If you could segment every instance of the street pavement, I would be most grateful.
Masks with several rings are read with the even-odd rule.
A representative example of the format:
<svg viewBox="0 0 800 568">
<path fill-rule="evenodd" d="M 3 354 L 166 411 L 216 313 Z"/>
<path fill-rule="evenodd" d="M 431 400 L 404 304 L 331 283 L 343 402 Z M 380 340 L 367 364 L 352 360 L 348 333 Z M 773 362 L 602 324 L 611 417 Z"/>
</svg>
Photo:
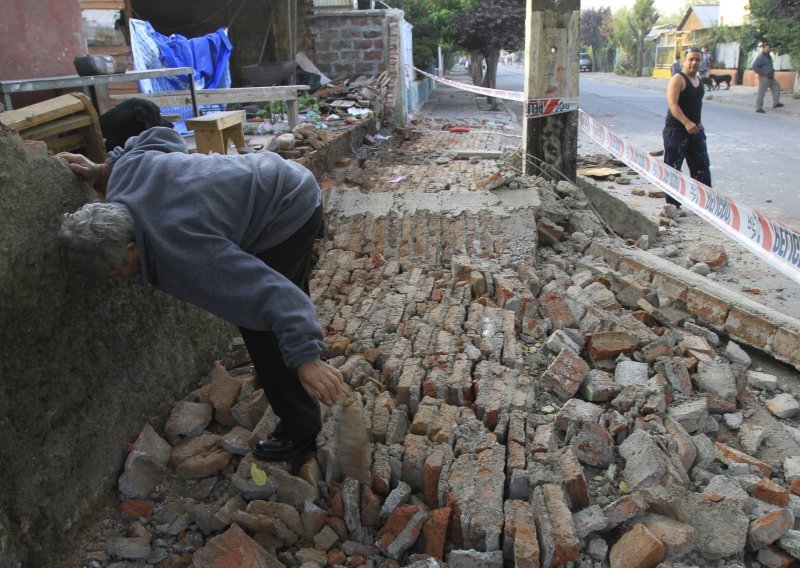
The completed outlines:
<svg viewBox="0 0 800 568">
<path fill-rule="evenodd" d="M 706 91 L 705 102 L 716 102 L 746 108 L 755 112 L 755 101 L 758 87 L 739 85 L 733 85 L 727 91 L 723 86 L 720 90 Z M 666 93 L 669 79 L 657 79 L 650 77 L 633 77 L 623 76 L 612 73 L 602 73 L 596 72 L 591 74 L 592 78 L 596 80 Z M 785 106 L 778 109 L 773 109 L 771 94 L 767 93 L 765 98 L 764 107 L 767 114 L 773 113 L 777 115 L 795 118 L 800 118 L 800 99 L 793 97 L 791 92 L 781 92 L 780 102 Z"/>
<path fill-rule="evenodd" d="M 435 119 L 445 119 L 464 122 L 486 120 L 489 126 L 493 124 L 509 127 L 519 127 L 516 117 L 508 108 L 503 100 L 498 99 L 498 111 L 492 111 L 486 96 L 476 94 L 438 83 L 436 87 L 418 113 L 417 116 Z M 461 65 L 456 65 L 447 75 L 448 79 L 472 85 L 471 80 L 466 70 Z"/>
<path fill-rule="evenodd" d="M 474 119 L 487 111 L 486 97 L 463 91 L 444 85 L 439 84 L 418 114 L 435 118 L 448 117 L 455 119 Z M 707 91 L 705 101 L 737 106 L 755 111 L 756 87 L 737 85 L 732 85 L 729 90 Z M 610 83 L 628 86 L 666 93 L 668 79 L 657 79 L 650 77 L 633 77 L 607 73 L 594 72 L 590 74 L 592 79 Z M 794 98 L 791 92 L 783 91 L 780 100 L 785 106 L 778 109 L 773 109 L 771 95 L 767 93 L 764 106 L 766 111 L 781 116 L 800 118 L 800 98 Z M 516 120 L 507 107 L 508 103 L 501 100 L 501 106 L 505 107 L 505 112 L 491 113 L 491 120 L 504 124 L 517 124 Z M 448 78 L 457 81 L 472 84 L 468 74 L 463 67 L 457 65 L 448 72 Z"/>
</svg>

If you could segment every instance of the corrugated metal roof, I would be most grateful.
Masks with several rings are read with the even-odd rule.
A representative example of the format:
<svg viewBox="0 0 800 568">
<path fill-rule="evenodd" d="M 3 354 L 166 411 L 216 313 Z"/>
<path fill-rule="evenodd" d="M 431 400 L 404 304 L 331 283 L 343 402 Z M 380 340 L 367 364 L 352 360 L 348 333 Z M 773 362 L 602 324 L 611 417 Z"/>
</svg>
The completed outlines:
<svg viewBox="0 0 800 568">
<path fill-rule="evenodd" d="M 719 18 L 719 5 L 701 5 L 697 6 L 693 6 L 688 9 L 683 19 L 677 28 L 681 30 L 693 11 L 700 21 L 702 26 L 700 29 L 704 29 L 712 27 L 718 24 Z"/>
<path fill-rule="evenodd" d="M 677 26 L 674 24 L 665 24 L 661 25 L 653 26 L 650 31 L 645 38 L 647 40 L 653 40 L 657 38 L 664 33 L 676 30 Z"/>
</svg>

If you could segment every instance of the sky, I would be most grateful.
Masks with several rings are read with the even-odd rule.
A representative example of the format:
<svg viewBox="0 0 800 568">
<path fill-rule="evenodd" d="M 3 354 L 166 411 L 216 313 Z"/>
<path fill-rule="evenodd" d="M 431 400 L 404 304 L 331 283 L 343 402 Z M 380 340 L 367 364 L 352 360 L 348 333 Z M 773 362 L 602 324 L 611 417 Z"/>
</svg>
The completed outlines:
<svg viewBox="0 0 800 568">
<path fill-rule="evenodd" d="M 581 9 L 587 9 L 592 8 L 596 9 L 602 7 L 611 7 L 612 13 L 624 6 L 631 7 L 635 0 L 580 0 Z M 670 14 L 676 11 L 683 6 L 683 2 L 675 2 L 675 0 L 655 0 L 656 9 L 662 14 Z"/>
</svg>

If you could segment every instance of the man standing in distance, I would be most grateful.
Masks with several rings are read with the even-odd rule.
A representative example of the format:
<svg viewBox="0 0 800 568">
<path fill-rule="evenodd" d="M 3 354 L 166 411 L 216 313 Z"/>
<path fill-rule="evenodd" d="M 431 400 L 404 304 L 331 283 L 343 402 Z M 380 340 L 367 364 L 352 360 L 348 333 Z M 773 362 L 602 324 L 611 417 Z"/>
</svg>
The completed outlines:
<svg viewBox="0 0 800 568">
<path fill-rule="evenodd" d="M 672 64 L 671 67 L 671 76 L 673 76 L 678 73 L 682 70 L 682 67 L 680 59 L 680 54 L 676 53 L 675 55 L 675 59 Z"/>
<path fill-rule="evenodd" d="M 672 77 L 668 85 L 667 96 L 668 111 L 663 132 L 664 150 L 664 163 L 679 171 L 685 159 L 692 178 L 711 187 L 710 165 L 704 128 L 701 122 L 701 111 L 704 94 L 704 87 L 698 75 L 701 63 L 701 51 L 697 48 L 691 48 L 686 52 L 683 64 L 683 70 Z M 667 194 L 666 199 L 668 204 L 680 208 L 681 203 Z"/>
<path fill-rule="evenodd" d="M 701 61 L 699 73 L 699 77 L 703 79 L 707 78 L 713 62 L 712 54 L 709 51 L 707 46 L 703 46 L 701 50 Z"/>
<path fill-rule="evenodd" d="M 767 89 L 771 90 L 773 101 L 773 108 L 779 108 L 784 106 L 780 101 L 780 86 L 774 77 L 774 67 L 771 55 L 771 45 L 766 41 L 762 43 L 762 52 L 757 55 L 753 62 L 752 69 L 758 76 L 759 81 L 756 102 L 756 113 L 765 113 L 763 107 L 763 103 Z"/>
</svg>

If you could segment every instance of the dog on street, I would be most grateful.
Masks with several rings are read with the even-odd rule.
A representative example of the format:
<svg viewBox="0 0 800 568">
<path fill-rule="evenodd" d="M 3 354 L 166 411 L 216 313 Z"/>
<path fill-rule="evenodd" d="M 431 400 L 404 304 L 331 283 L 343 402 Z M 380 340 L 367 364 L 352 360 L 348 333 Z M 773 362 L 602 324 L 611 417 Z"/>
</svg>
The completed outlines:
<svg viewBox="0 0 800 568">
<path fill-rule="evenodd" d="M 725 83 L 726 87 L 726 91 L 730 89 L 730 84 L 732 80 L 732 76 L 729 74 L 709 74 L 705 81 L 708 81 L 707 85 L 710 90 L 719 90 L 721 83 Z"/>
</svg>

